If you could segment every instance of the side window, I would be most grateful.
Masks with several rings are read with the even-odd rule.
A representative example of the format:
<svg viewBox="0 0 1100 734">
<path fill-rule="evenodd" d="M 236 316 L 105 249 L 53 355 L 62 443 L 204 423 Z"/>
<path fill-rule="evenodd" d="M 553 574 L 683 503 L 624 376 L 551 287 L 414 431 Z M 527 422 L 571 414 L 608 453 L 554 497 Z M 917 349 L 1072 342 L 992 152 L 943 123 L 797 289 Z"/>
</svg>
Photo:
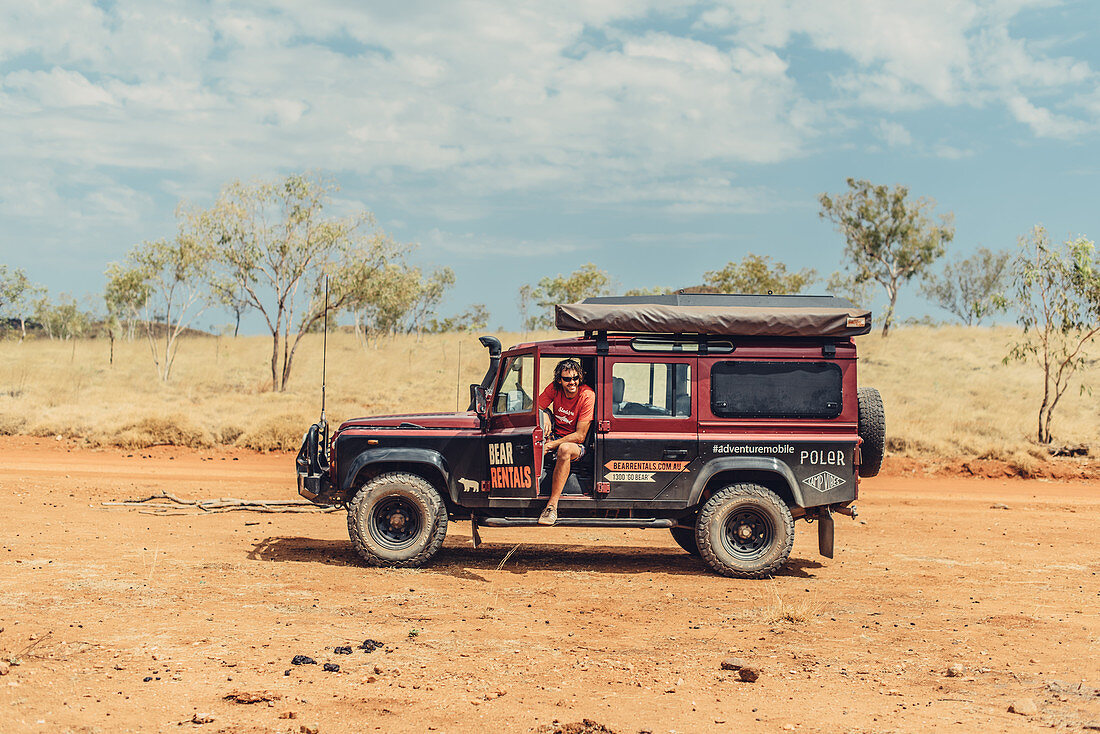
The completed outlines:
<svg viewBox="0 0 1100 734">
<path fill-rule="evenodd" d="M 498 414 L 507 414 L 529 412 L 534 408 L 534 360 L 533 355 L 521 355 L 509 359 L 503 369 L 503 374 L 495 398 L 493 413 Z"/>
<path fill-rule="evenodd" d="M 742 362 L 726 361 L 715 363 L 711 370 L 711 405 L 714 416 L 725 417 L 834 418 L 840 415 L 842 404 L 842 376 L 840 366 L 832 363 L 779 362 Z"/>
<path fill-rule="evenodd" d="M 612 367 L 612 416 L 631 417 L 653 416 L 660 417 L 689 417 L 691 413 L 691 389 L 690 364 L 667 364 L 652 362 L 617 362 Z"/>
</svg>

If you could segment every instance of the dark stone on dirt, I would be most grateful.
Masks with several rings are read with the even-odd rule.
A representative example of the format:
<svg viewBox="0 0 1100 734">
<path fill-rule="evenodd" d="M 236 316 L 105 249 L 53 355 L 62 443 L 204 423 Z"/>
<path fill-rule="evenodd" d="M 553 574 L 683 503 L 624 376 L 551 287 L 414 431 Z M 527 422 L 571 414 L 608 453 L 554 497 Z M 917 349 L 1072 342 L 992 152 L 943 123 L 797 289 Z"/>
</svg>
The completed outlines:
<svg viewBox="0 0 1100 734">
<path fill-rule="evenodd" d="M 292 659 L 291 663 L 295 665 L 318 664 L 315 660 L 305 655 L 295 655 Z"/>
<path fill-rule="evenodd" d="M 284 672 L 284 676 L 290 676 L 291 672 L 291 670 L 290 669 L 286 669 Z"/>
<path fill-rule="evenodd" d="M 1000 503 L 990 505 L 990 509 L 1006 510 L 1010 509 L 1008 505 Z"/>
<path fill-rule="evenodd" d="M 323 670 L 326 672 L 340 672 L 340 665 L 333 663 L 325 663 L 323 666 Z"/>
<path fill-rule="evenodd" d="M 143 682 L 149 682 L 153 680 L 153 677 L 151 676 L 145 676 L 147 677 L 143 678 Z"/>
<path fill-rule="evenodd" d="M 339 647 L 334 647 L 334 654 L 350 655 L 352 652 L 352 648 L 349 646 L 343 646 Z"/>
<path fill-rule="evenodd" d="M 615 734 L 614 730 L 593 720 L 585 718 L 578 722 L 562 724 L 558 723 L 551 724 L 541 727 L 536 731 L 540 734 Z"/>
<path fill-rule="evenodd" d="M 743 659 L 733 657 L 722 660 L 720 666 L 722 670 L 736 671 L 739 670 L 745 666 Z"/>
<path fill-rule="evenodd" d="M 367 653 L 373 652 L 376 649 L 384 647 L 384 643 L 370 639 L 366 639 L 362 644 L 357 647 Z"/>
<path fill-rule="evenodd" d="M 759 677 L 759 670 L 752 667 L 744 666 L 738 671 L 739 676 L 742 681 L 751 683 L 757 681 Z"/>
</svg>

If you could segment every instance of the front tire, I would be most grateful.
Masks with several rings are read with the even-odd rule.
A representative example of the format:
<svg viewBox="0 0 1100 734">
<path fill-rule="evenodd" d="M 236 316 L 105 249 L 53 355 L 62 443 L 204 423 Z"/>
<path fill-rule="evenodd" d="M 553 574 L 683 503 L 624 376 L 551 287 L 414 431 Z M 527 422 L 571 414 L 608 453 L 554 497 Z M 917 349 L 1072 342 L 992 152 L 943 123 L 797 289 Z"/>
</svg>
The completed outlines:
<svg viewBox="0 0 1100 734">
<path fill-rule="evenodd" d="M 772 491 L 762 486 L 753 484 L 736 484 L 722 488 L 709 498 L 699 513 L 695 534 L 701 558 L 713 570 L 725 576 L 745 578 L 764 578 L 770 576 L 786 562 L 792 550 L 794 537 L 794 522 L 788 506 Z"/>
<path fill-rule="evenodd" d="M 348 506 L 348 523 L 349 535 L 359 555 L 371 566 L 402 567 L 416 567 L 428 562 L 439 550 L 445 538 L 448 522 L 445 504 L 436 489 L 424 478 L 412 474 L 395 472 L 379 475 L 362 486 Z"/>
</svg>

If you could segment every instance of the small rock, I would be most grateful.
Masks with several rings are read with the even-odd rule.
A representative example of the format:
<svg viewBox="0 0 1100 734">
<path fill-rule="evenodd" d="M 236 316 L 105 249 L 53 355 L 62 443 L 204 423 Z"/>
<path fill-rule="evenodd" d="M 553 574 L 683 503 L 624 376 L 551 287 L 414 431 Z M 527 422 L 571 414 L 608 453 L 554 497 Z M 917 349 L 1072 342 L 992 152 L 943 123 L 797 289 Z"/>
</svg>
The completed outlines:
<svg viewBox="0 0 1100 734">
<path fill-rule="evenodd" d="M 198 724 L 214 723 L 215 719 L 213 715 L 208 713 L 195 713 L 191 719 L 191 723 Z"/>
<path fill-rule="evenodd" d="M 0 676 L 9 674 L 11 668 L 10 664 L 6 661 L 0 661 Z"/>
<path fill-rule="evenodd" d="M 340 665 L 333 663 L 325 663 L 323 666 L 323 670 L 326 672 L 340 672 Z"/>
<path fill-rule="evenodd" d="M 279 714 L 279 719 L 297 719 L 297 712 L 292 710 L 288 710 L 283 712 Z"/>
<path fill-rule="evenodd" d="M 1027 698 L 1015 700 L 1008 708 L 1008 712 L 1028 716 L 1035 716 L 1038 712 L 1038 708 L 1034 700 Z"/>
<path fill-rule="evenodd" d="M 377 675 L 382 675 L 384 671 L 383 670 L 381 666 L 376 665 L 375 667 L 374 665 L 374 673 Z"/>
<path fill-rule="evenodd" d="M 965 667 L 960 664 L 956 663 L 948 667 L 945 673 L 946 677 L 958 677 L 962 676 L 965 671 Z"/>
<path fill-rule="evenodd" d="M 739 670 L 745 666 L 743 659 L 733 657 L 722 660 L 720 666 L 722 670 L 736 671 Z"/>
<path fill-rule="evenodd" d="M 377 679 L 375 676 L 371 675 L 372 676 L 367 676 L 364 680 L 364 682 L 369 683 L 373 683 L 377 681 Z"/>
<path fill-rule="evenodd" d="M 371 639 L 367 639 L 358 647 L 367 653 L 373 652 L 376 649 L 383 647 L 384 643 Z"/>
<path fill-rule="evenodd" d="M 349 646 L 344 646 L 340 647 L 334 647 L 334 654 L 349 655 L 352 653 L 352 648 Z"/>
<path fill-rule="evenodd" d="M 292 664 L 296 665 L 317 664 L 315 660 L 305 655 L 295 655 L 292 659 Z"/>
<path fill-rule="evenodd" d="M 149 682 L 153 680 L 153 677 L 151 676 L 147 676 L 143 678 L 143 682 Z"/>
<path fill-rule="evenodd" d="M 745 682 L 751 683 L 757 681 L 759 677 L 759 671 L 753 667 L 743 666 L 738 671 L 740 679 Z"/>
<path fill-rule="evenodd" d="M 1010 509 L 1008 505 L 1000 503 L 996 503 L 992 505 L 991 504 L 990 509 L 1004 510 L 1008 510 Z"/>
<path fill-rule="evenodd" d="M 319 730 L 319 726 L 315 725 L 310 725 L 302 724 L 299 729 L 300 734 L 318 734 Z"/>
</svg>

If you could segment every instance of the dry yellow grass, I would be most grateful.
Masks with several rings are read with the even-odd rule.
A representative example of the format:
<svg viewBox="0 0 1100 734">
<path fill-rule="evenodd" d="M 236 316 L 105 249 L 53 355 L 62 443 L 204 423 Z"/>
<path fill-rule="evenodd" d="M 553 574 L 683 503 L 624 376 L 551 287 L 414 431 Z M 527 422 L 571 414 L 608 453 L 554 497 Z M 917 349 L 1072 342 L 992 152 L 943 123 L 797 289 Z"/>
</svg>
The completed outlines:
<svg viewBox="0 0 1100 734">
<path fill-rule="evenodd" d="M 102 340 L 81 340 L 75 345 L 54 341 L 0 342 L 0 432 L 80 438 L 92 443 L 137 447 L 168 442 L 198 447 L 231 444 L 265 450 L 296 448 L 305 429 L 318 416 L 321 363 L 321 335 L 310 335 L 300 346 L 287 392 L 270 392 L 270 340 L 264 337 L 190 338 L 182 343 L 170 383 L 159 382 L 144 341 L 116 342 L 114 366 L 108 365 L 108 344 Z M 900 455 L 937 458 L 976 457 L 1003 459 L 1026 473 L 1046 454 L 1032 442 L 1042 377 L 1036 365 L 1000 364 L 1018 330 L 1010 328 L 912 327 L 897 329 L 886 341 L 875 334 L 860 338 L 860 383 L 879 388 L 886 404 L 890 452 Z M 350 333 L 329 335 L 328 414 L 332 423 L 360 415 L 466 409 L 469 383 L 480 381 L 487 363 L 486 352 L 473 335 L 455 334 L 399 337 L 383 341 L 379 349 L 362 347 Z M 1095 363 L 1073 384 L 1057 408 L 1054 431 L 1058 442 L 1100 444 L 1100 422 L 1095 399 L 1078 391 L 1081 381 L 1096 384 L 1099 372 Z M 553 335 L 498 334 L 505 345 Z"/>
</svg>

